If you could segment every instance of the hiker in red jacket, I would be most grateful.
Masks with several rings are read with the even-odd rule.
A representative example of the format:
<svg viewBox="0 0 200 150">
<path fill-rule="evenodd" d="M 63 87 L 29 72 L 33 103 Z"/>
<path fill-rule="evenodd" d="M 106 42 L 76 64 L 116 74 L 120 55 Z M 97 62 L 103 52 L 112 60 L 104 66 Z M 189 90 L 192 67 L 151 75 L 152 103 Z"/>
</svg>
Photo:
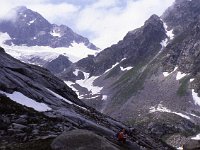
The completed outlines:
<svg viewBox="0 0 200 150">
<path fill-rule="evenodd" d="M 118 141 L 122 141 L 124 145 L 126 143 L 127 133 L 126 135 L 126 130 L 125 129 L 121 129 L 123 130 L 119 132 L 117 137 L 118 139 Z"/>
</svg>

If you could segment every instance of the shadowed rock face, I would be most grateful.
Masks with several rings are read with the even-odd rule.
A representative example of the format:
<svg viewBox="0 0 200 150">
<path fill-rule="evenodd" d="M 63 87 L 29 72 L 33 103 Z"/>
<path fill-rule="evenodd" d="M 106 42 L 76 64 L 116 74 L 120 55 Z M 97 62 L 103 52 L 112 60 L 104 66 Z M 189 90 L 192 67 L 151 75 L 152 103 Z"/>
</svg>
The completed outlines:
<svg viewBox="0 0 200 150">
<path fill-rule="evenodd" d="M 52 72 L 50 73 L 57 74 L 63 72 L 65 68 L 71 67 L 69 66 L 73 63 L 65 56 L 61 55 L 59 55 L 58 58 L 55 59 L 50 62 L 46 62 L 48 63 L 43 66 L 43 67 L 49 70 L 50 71 Z"/>
<path fill-rule="evenodd" d="M 0 32 L 6 32 L 10 35 L 11 39 L 6 41 L 6 44 L 11 45 L 12 43 L 16 45 L 22 45 L 24 44 L 28 46 L 36 46 L 34 45 L 43 46 L 49 46 L 54 48 L 57 47 L 70 47 L 73 42 L 78 43 L 84 43 L 87 47 L 91 49 L 96 50 L 98 49 L 94 44 L 90 43 L 88 39 L 79 35 L 74 32 L 68 27 L 64 25 L 60 25 L 60 26 L 53 24 L 51 24 L 44 18 L 39 14 L 38 13 L 26 8 L 27 7 L 18 7 L 14 9 L 9 13 L 16 13 L 16 17 L 14 21 L 4 20 L 0 20 Z"/>
</svg>

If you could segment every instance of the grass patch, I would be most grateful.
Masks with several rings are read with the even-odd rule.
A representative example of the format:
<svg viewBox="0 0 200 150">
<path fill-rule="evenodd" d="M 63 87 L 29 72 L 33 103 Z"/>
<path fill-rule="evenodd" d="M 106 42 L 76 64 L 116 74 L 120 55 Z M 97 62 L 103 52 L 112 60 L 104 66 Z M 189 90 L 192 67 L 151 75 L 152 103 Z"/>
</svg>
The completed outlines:
<svg viewBox="0 0 200 150">
<path fill-rule="evenodd" d="M 144 61 L 134 66 L 134 68 L 127 72 L 122 76 L 121 76 L 119 80 L 118 80 L 112 85 L 114 90 L 117 90 L 116 94 L 112 97 L 114 106 L 115 105 L 123 103 L 130 98 L 130 97 L 135 95 L 139 90 L 143 89 L 144 84 L 146 79 L 156 73 L 157 69 L 160 66 L 157 64 L 157 59 L 149 64 L 148 63 L 147 61 Z"/>
<path fill-rule="evenodd" d="M 190 79 L 190 78 L 191 77 L 187 76 L 183 78 L 179 81 L 180 83 L 179 89 L 177 91 L 177 95 L 183 97 L 181 96 L 185 96 L 187 93 L 188 87 L 188 83 Z"/>
<path fill-rule="evenodd" d="M 119 65 L 116 66 L 109 71 L 107 75 L 106 75 L 104 79 L 109 79 L 107 78 L 115 77 L 117 74 L 118 76 L 118 74 L 120 71 Z"/>
</svg>

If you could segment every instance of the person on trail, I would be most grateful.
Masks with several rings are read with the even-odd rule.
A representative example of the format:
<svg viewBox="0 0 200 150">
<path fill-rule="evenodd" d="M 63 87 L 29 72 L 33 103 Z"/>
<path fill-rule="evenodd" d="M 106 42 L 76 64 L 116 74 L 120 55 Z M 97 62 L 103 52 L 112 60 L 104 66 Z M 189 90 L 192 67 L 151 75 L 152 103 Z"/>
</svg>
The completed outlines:
<svg viewBox="0 0 200 150">
<path fill-rule="evenodd" d="M 126 143 L 127 133 L 126 135 L 126 130 L 125 129 L 121 129 L 123 130 L 119 132 L 117 138 L 119 139 L 117 140 L 123 142 L 124 145 Z"/>
</svg>

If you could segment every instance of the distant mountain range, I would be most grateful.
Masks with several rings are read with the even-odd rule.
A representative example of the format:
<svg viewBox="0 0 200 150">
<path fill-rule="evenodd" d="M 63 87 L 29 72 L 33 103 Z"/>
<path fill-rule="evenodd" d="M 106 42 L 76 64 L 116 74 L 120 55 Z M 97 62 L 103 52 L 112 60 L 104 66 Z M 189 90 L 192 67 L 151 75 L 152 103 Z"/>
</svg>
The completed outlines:
<svg viewBox="0 0 200 150">
<path fill-rule="evenodd" d="M 64 57 L 66 58 L 58 61 L 62 64 L 66 64 L 65 60 L 69 61 L 70 63 L 75 62 L 89 55 L 93 55 L 100 50 L 86 38 L 74 32 L 68 27 L 64 25 L 59 26 L 54 24 L 50 24 L 47 20 L 38 13 L 31 10 L 23 6 L 15 8 L 10 11 L 16 14 L 15 18 L 11 20 L 8 19 L 0 20 L 0 38 L 1 44 L 6 50 L 6 52 L 10 54 L 14 57 L 24 62 L 34 64 L 41 66 L 47 67 L 54 73 L 59 73 L 63 71 L 67 67 L 62 65 L 64 67 L 56 66 L 61 69 L 52 69 L 55 67 L 55 63 L 52 68 L 50 62 L 55 59 L 57 60 Z"/>
<path fill-rule="evenodd" d="M 10 45 L 14 44 L 15 45 L 39 46 L 49 46 L 54 48 L 59 47 L 70 47 L 73 42 L 78 43 L 84 43 L 85 46 L 91 49 L 96 50 L 98 49 L 94 44 L 90 43 L 88 39 L 82 36 L 77 34 L 74 32 L 68 27 L 64 25 L 57 26 L 59 25 L 49 23 L 47 20 L 38 13 L 31 10 L 23 6 L 12 9 L 11 11 L 16 13 L 16 18 L 12 20 L 1 20 L 0 23 L 0 32 L 7 33 L 12 38 L 10 39 L 5 41 L 6 44 Z"/>
</svg>

